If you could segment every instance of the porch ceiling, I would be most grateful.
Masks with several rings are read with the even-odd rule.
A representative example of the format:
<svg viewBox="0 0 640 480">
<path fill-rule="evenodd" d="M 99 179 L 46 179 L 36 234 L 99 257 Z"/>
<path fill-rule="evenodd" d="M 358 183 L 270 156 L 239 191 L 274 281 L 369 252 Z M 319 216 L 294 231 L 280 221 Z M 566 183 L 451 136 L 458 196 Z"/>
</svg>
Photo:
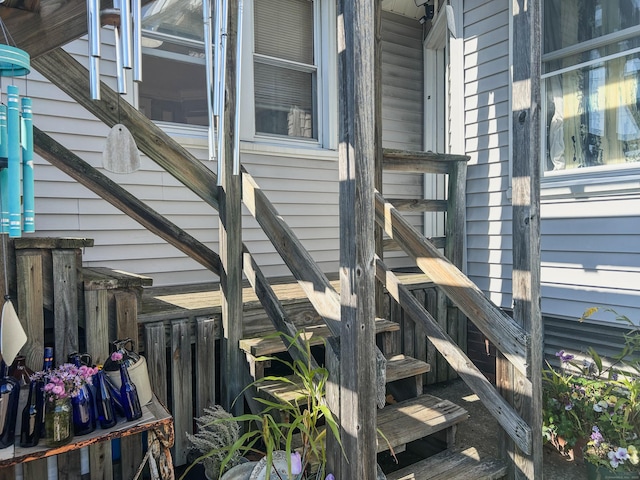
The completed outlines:
<svg viewBox="0 0 640 480">
<path fill-rule="evenodd" d="M 424 14 L 424 7 L 416 7 L 415 0 L 382 0 L 382 9 L 389 12 L 408 17 L 416 19 L 420 19 Z"/>
</svg>

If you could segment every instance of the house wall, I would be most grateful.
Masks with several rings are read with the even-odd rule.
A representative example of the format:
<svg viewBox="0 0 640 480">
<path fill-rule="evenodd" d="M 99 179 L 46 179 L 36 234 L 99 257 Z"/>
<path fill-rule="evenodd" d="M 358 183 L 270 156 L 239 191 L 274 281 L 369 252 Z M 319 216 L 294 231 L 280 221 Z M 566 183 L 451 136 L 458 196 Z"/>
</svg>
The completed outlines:
<svg viewBox="0 0 640 480">
<path fill-rule="evenodd" d="M 596 305 L 606 305 L 640 322 L 640 294 L 637 287 L 640 280 L 640 189 L 627 183 L 622 187 L 609 179 L 607 184 L 577 186 L 543 179 L 541 189 L 541 271 L 542 311 L 545 316 L 546 340 L 548 353 L 559 347 L 580 349 L 586 344 L 598 344 L 603 325 L 611 325 L 612 316 L 597 315 L 589 328 L 576 322 L 586 308 Z M 466 153 L 470 155 L 467 190 L 468 272 L 471 279 L 500 307 L 511 308 L 512 246 L 510 188 L 509 20 L 509 0 L 466 0 L 464 4 L 464 59 L 465 137 Z M 585 332 L 579 339 L 574 333 L 579 330 Z"/>
<path fill-rule="evenodd" d="M 96 246 L 86 249 L 83 256 L 86 265 L 109 267 L 151 276 L 155 285 L 182 284 L 218 280 L 215 276 L 42 159 L 35 156 L 36 236 L 65 236 L 93 238 Z M 142 155 L 140 171 L 126 175 L 112 174 L 101 169 L 102 152 L 109 129 L 34 70 L 28 78 L 28 92 L 33 99 L 34 124 L 143 201 L 213 250 L 218 251 L 218 213 L 149 159 Z M 242 143 L 241 148 L 243 163 L 325 272 L 337 272 L 339 254 L 337 152 L 328 150 L 275 147 L 261 147 L 254 143 Z M 421 111 L 422 74 L 421 30 L 417 21 L 386 13 L 383 19 L 384 40 L 383 73 L 384 146 L 419 150 L 421 146 Z M 288 271 L 252 217 L 246 212 L 242 219 L 244 241 L 268 276 L 289 275 Z M 384 193 L 396 197 L 421 198 L 423 181 L 419 175 L 385 174 Z M 173 129 L 170 134 L 210 168 L 215 169 L 215 163 L 207 161 L 206 130 L 193 128 Z M 101 79 L 114 88 L 113 47 L 104 46 Z M 77 40 L 64 48 L 86 65 L 86 40 Z M 406 261 L 395 253 L 389 263 L 394 266 L 404 266 Z M 420 229 L 422 218 L 414 215 L 411 220 Z M 106 29 L 103 37 L 110 38 Z"/>
</svg>

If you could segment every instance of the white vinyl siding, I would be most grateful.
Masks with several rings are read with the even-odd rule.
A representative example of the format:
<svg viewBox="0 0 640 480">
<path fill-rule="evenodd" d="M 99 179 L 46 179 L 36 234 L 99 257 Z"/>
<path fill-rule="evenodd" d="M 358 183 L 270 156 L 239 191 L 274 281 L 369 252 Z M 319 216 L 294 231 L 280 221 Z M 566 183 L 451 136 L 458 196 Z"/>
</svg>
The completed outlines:
<svg viewBox="0 0 640 480">
<path fill-rule="evenodd" d="M 422 32 L 419 22 L 414 19 L 383 12 L 382 21 L 382 101 L 383 147 L 397 149 L 421 151 L 423 146 L 423 73 Z M 383 195 L 388 198 L 409 198 L 418 199 L 423 198 L 423 182 L 421 174 L 383 172 Z M 412 265 L 400 252 L 387 252 L 385 256 L 390 266 L 395 267 Z M 402 213 L 422 233 L 423 214 Z"/>
<path fill-rule="evenodd" d="M 471 157 L 468 166 L 467 197 L 467 274 L 498 306 L 511 307 L 511 205 L 506 195 L 509 184 L 509 100 L 508 95 L 509 73 L 508 39 L 509 9 L 508 0 L 467 0 L 463 2 L 464 8 L 464 70 L 465 86 L 464 97 L 465 153 Z"/>
</svg>

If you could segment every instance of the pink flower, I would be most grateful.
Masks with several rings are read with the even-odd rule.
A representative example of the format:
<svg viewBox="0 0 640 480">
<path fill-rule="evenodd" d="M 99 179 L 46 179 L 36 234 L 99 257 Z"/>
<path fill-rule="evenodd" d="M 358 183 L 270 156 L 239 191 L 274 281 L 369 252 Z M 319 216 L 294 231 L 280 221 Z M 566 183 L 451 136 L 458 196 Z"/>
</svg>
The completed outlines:
<svg viewBox="0 0 640 480">
<path fill-rule="evenodd" d="M 120 362 L 123 358 L 123 354 L 117 351 L 111 354 L 111 360 L 115 362 Z"/>
<path fill-rule="evenodd" d="M 64 387 L 60 385 L 56 385 L 51 389 L 51 393 L 58 396 L 63 397 L 63 396 L 65 392 Z"/>
</svg>

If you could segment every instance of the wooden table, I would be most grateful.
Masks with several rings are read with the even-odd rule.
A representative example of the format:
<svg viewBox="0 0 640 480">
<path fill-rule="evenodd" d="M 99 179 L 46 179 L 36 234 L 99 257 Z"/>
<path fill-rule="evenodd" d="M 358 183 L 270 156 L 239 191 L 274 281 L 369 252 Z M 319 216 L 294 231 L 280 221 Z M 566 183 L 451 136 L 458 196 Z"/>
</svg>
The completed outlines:
<svg viewBox="0 0 640 480">
<path fill-rule="evenodd" d="M 152 401 L 142 407 L 143 416 L 139 419 L 134 421 L 121 421 L 111 428 L 107 429 L 97 429 L 90 434 L 79 436 L 74 436 L 71 443 L 58 447 L 50 448 L 45 445 L 45 440 L 41 439 L 40 444 L 34 447 L 24 448 L 19 446 L 19 437 L 16 437 L 16 444 L 0 450 L 0 468 L 6 467 L 72 451 L 95 444 L 148 431 L 148 451 L 140 468 L 149 460 L 152 477 L 164 480 L 174 480 L 173 468 L 170 450 L 174 442 L 174 434 L 173 417 L 154 395 Z"/>
</svg>

